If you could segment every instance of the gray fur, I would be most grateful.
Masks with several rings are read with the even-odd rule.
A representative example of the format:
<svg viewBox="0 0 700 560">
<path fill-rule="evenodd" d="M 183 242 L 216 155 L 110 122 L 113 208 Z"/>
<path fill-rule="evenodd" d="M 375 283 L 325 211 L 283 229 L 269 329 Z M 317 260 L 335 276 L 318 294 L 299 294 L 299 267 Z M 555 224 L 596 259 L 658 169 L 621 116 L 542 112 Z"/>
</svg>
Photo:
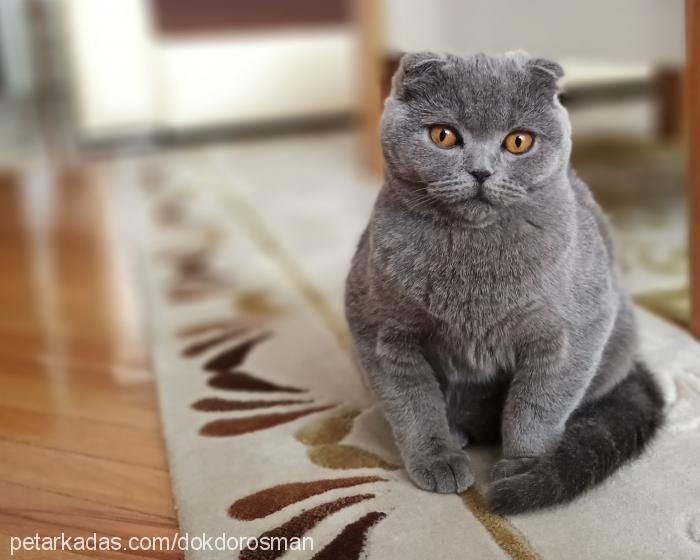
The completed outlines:
<svg viewBox="0 0 700 560">
<path fill-rule="evenodd" d="M 346 291 L 346 311 L 360 364 L 392 427 L 409 475 L 420 488 L 440 492 L 461 492 L 474 482 L 464 442 L 502 439 L 503 459 L 496 465 L 489 499 L 494 510 L 514 512 L 567 500 L 602 478 L 640 451 L 660 423 L 660 397 L 648 373 L 635 365 L 636 331 L 631 302 L 619 284 L 607 223 L 584 183 L 570 170 L 570 126 L 566 110 L 557 102 L 557 82 L 563 73 L 558 64 L 520 54 L 462 57 L 424 53 L 404 56 L 385 107 L 382 130 L 386 180 L 353 260 Z M 535 132 L 533 148 L 524 155 L 512 155 L 502 148 L 503 137 L 516 128 Z M 463 144 L 447 150 L 436 147 L 429 138 L 428 127 L 435 124 L 451 125 L 463 137 Z M 614 422 L 631 422 L 627 430 L 610 428 L 609 406 L 618 411 Z M 493 173 L 481 187 L 469 172 L 479 169 Z M 556 470 L 565 464 L 570 473 Z"/>
</svg>

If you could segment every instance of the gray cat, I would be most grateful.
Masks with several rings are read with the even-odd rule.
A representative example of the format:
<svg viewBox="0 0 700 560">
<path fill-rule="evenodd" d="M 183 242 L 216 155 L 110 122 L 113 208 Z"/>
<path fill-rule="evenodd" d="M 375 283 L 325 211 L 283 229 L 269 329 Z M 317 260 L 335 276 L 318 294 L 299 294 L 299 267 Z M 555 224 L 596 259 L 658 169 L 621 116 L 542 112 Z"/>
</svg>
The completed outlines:
<svg viewBox="0 0 700 560">
<path fill-rule="evenodd" d="M 487 498 L 491 508 L 498 513 L 516 513 L 567 501 L 598 483 L 641 452 L 662 423 L 662 397 L 650 374 L 636 359 L 636 330 L 631 301 L 619 285 L 608 225 L 586 186 L 569 167 L 571 123 L 557 96 L 557 81 L 564 73 L 558 64 L 519 53 L 463 57 L 425 53 L 405 55 L 397 72 L 383 115 L 382 136 L 386 179 L 353 260 L 346 288 L 346 312 L 361 366 L 390 423 L 410 477 L 422 489 L 445 493 L 465 491 L 474 480 L 464 443 L 502 441 L 502 459 L 496 464 Z"/>
</svg>

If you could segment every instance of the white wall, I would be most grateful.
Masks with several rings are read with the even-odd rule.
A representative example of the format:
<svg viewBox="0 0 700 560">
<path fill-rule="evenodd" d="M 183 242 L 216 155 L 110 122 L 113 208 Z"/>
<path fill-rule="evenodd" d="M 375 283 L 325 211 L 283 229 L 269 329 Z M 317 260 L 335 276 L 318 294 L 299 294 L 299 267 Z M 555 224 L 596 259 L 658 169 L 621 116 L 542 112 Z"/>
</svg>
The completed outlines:
<svg viewBox="0 0 700 560">
<path fill-rule="evenodd" d="M 684 56 L 684 0 L 529 0 L 517 2 L 510 0 L 385 0 L 387 42 L 389 47 L 399 51 L 428 50 L 463 52 L 500 52 L 522 48 L 532 53 L 560 59 L 580 59 L 630 63 L 680 63 Z"/>
<path fill-rule="evenodd" d="M 235 35 L 201 39 L 178 39 L 159 41 L 156 45 L 161 118 L 169 127 L 182 128 L 229 123 L 244 123 L 327 115 L 348 111 L 355 107 L 355 58 L 354 35 L 350 30 L 337 29 L 284 31 L 267 34 Z"/>
<path fill-rule="evenodd" d="M 183 129 L 225 124 L 239 124 L 283 118 L 300 118 L 349 111 L 356 107 L 356 34 L 350 29 L 342 28 L 284 31 L 266 34 L 227 34 L 163 38 L 154 30 L 149 17 L 148 0 L 62 0 L 65 18 L 64 32 L 71 69 L 72 94 L 80 132 L 89 137 L 157 129 Z"/>
</svg>

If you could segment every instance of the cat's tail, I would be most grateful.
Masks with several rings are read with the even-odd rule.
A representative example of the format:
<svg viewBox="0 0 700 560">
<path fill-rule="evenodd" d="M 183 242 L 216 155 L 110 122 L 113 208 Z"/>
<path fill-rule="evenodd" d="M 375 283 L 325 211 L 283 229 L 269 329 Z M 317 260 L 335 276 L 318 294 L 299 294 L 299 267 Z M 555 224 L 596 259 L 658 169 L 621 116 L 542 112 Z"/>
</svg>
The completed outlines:
<svg viewBox="0 0 700 560">
<path fill-rule="evenodd" d="M 525 472 L 496 481 L 489 490 L 487 498 L 491 510 L 501 514 L 513 514 L 566 502 L 607 478 L 622 465 L 640 454 L 662 424 L 663 398 L 653 378 L 643 364 L 635 364 L 633 372 L 611 391 L 599 400 L 584 406 L 573 414 L 567 424 L 561 441 L 551 453 L 541 458 Z"/>
</svg>

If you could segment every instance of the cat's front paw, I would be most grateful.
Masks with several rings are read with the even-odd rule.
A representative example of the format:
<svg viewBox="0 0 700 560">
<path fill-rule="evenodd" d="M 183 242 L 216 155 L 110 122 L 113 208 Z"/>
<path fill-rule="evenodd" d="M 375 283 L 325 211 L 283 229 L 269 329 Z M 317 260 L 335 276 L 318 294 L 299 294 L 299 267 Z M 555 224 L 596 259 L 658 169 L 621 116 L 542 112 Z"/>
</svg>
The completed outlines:
<svg viewBox="0 0 700 560">
<path fill-rule="evenodd" d="M 537 459 L 533 457 L 522 457 L 508 458 L 504 457 L 496 463 L 492 470 L 492 480 L 496 481 L 502 479 L 510 477 L 527 472 L 536 463 Z"/>
<path fill-rule="evenodd" d="M 443 451 L 437 454 L 409 461 L 407 467 L 407 472 L 416 485 L 422 489 L 439 493 L 456 493 L 464 491 L 474 483 L 474 477 L 467 454 L 461 449 Z"/>
</svg>

